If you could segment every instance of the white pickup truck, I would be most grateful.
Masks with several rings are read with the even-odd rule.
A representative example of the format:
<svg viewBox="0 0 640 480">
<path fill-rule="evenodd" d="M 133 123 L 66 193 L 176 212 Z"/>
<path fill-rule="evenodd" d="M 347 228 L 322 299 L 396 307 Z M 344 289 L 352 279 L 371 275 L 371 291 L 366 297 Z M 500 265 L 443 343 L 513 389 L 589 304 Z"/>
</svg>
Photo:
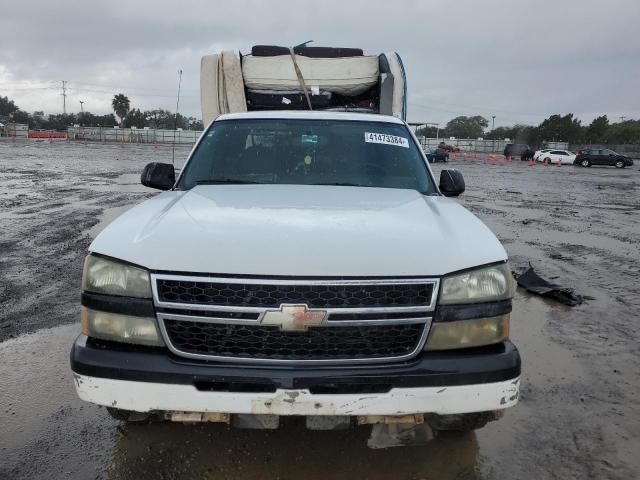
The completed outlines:
<svg viewBox="0 0 640 480">
<path fill-rule="evenodd" d="M 84 268 L 81 317 L 82 332 L 72 347 L 71 364 L 79 397 L 108 408 L 113 417 L 139 421 L 153 415 L 176 421 L 232 422 L 241 427 L 276 428 L 280 416 L 304 416 L 309 428 L 337 428 L 357 424 L 424 423 L 436 430 L 468 430 L 481 427 L 518 402 L 520 356 L 508 338 L 514 286 L 505 251 L 490 229 L 452 198 L 465 190 L 461 173 L 444 169 L 437 183 L 417 140 L 404 121 L 392 116 L 356 113 L 262 111 L 219 115 L 206 129 L 176 180 L 173 165 L 153 163 L 144 168 L 142 184 L 166 191 L 129 210 L 107 227 L 91 244 Z"/>
</svg>

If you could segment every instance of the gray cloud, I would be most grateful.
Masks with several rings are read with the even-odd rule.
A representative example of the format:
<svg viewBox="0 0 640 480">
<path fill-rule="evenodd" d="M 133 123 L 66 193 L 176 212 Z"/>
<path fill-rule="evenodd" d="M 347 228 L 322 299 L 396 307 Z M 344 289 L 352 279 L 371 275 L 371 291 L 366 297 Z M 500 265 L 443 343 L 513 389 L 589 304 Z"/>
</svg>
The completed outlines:
<svg viewBox="0 0 640 480">
<path fill-rule="evenodd" d="M 182 113 L 199 116 L 199 56 L 226 48 L 246 51 L 255 43 L 294 44 L 313 38 L 320 45 L 359 46 L 371 53 L 393 50 L 400 52 L 407 66 L 409 81 L 409 115 L 411 120 L 443 122 L 458 114 L 496 115 L 496 124 L 536 123 L 550 114 L 573 112 L 586 122 L 604 112 L 614 119 L 620 116 L 640 118 L 640 97 L 637 93 L 637 82 L 640 77 L 640 44 L 637 40 L 636 24 L 640 14 L 640 2 L 634 1 L 585 2 L 580 0 L 464 1 L 306 1 L 129 2 L 117 0 L 102 3 L 66 1 L 50 2 L 5 2 L 0 19 L 0 95 L 9 95 L 25 110 L 43 109 L 52 113 L 61 111 L 60 79 L 69 81 L 68 109 L 79 110 L 79 99 L 94 113 L 108 112 L 113 94 L 123 90 L 139 108 L 174 108 L 178 69 L 184 70 Z"/>
</svg>

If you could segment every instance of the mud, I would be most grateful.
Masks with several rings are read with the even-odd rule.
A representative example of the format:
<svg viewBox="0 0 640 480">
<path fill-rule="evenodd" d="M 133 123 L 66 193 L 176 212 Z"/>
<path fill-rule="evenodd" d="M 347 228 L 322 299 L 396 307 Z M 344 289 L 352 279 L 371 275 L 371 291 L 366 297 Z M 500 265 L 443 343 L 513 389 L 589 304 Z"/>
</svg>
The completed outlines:
<svg viewBox="0 0 640 480">
<path fill-rule="evenodd" d="M 460 161 L 449 163 L 464 172 L 468 190 L 459 200 L 482 218 L 502 240 L 516 268 L 532 262 L 539 274 L 594 298 L 573 309 L 518 291 L 512 317 L 512 336 L 524 359 L 521 402 L 502 419 L 472 434 L 440 435 L 426 446 L 378 450 L 367 449 L 368 428 L 342 432 L 309 432 L 293 418 L 277 431 L 240 431 L 217 425 L 183 425 L 177 424 L 125 425 L 109 418 L 104 409 L 78 401 L 68 369 L 68 350 L 77 332 L 79 288 L 82 259 L 91 238 L 115 216 L 153 193 L 138 184 L 138 173 L 147 161 L 171 161 L 171 148 L 89 144 L 0 142 L 0 467 L 0 478 L 409 478 L 424 479 L 562 478 L 627 479 L 640 477 L 640 347 L 637 323 L 640 304 L 640 185 L 638 169 L 531 167 L 517 161 L 503 167 Z M 178 165 L 186 155 L 185 148 L 177 150 Z"/>
</svg>

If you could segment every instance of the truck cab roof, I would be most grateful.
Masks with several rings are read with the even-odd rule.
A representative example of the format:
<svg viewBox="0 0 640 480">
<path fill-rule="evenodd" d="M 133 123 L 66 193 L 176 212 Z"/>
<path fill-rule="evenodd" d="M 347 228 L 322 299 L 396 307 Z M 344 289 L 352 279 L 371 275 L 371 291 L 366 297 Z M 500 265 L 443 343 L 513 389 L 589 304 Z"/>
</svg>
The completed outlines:
<svg viewBox="0 0 640 480">
<path fill-rule="evenodd" d="M 380 122 L 398 124 L 405 124 L 402 120 L 394 116 L 375 114 L 347 112 L 319 111 L 284 111 L 273 110 L 269 111 L 253 111 L 249 112 L 221 114 L 213 121 L 252 119 L 299 119 L 322 120 L 361 121 Z"/>
</svg>

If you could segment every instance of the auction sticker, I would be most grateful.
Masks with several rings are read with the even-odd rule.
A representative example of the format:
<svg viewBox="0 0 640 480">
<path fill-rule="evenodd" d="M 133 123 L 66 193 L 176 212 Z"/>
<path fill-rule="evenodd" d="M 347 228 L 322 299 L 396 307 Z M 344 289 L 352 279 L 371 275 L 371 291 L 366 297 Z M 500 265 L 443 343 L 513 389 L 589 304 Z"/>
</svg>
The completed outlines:
<svg viewBox="0 0 640 480">
<path fill-rule="evenodd" d="M 365 132 L 364 134 L 366 143 L 374 143 L 405 147 L 405 148 L 409 148 L 409 143 L 407 138 L 385 134 L 377 133 Z"/>
</svg>

